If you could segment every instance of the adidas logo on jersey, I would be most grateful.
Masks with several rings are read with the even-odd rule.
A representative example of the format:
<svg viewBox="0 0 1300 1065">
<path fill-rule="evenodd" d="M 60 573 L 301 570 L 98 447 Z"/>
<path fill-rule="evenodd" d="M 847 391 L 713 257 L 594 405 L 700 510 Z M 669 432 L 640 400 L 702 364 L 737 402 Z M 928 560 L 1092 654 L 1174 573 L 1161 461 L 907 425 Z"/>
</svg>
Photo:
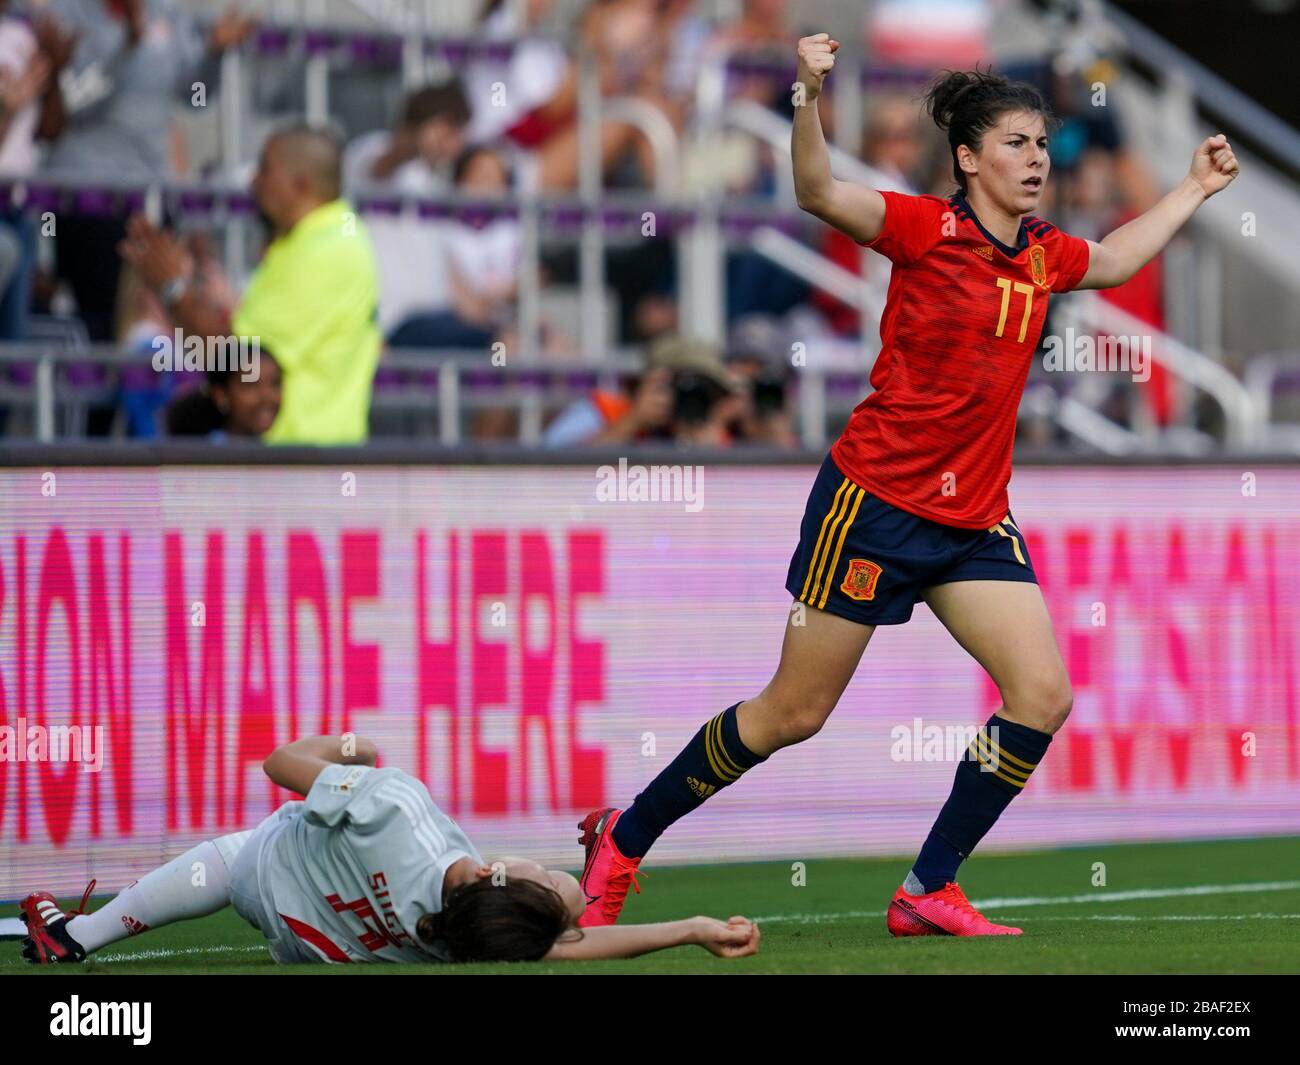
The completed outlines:
<svg viewBox="0 0 1300 1065">
<path fill-rule="evenodd" d="M 993 248 L 991 244 L 972 248 L 973 252 L 991 262 L 993 259 Z"/>
</svg>

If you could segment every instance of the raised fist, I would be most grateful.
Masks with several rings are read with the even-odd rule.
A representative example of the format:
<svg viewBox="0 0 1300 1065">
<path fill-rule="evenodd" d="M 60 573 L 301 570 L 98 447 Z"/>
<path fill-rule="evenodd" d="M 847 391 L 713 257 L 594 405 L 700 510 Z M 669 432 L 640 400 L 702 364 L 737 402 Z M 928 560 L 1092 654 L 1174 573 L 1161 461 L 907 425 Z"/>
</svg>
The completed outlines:
<svg viewBox="0 0 1300 1065">
<path fill-rule="evenodd" d="M 1225 135 L 1218 134 L 1203 141 L 1194 154 L 1189 176 L 1200 185 L 1207 198 L 1226 187 L 1236 176 L 1239 171 L 1239 165 Z"/>
<path fill-rule="evenodd" d="M 834 53 L 839 49 L 839 42 L 830 38 L 829 34 L 823 32 L 800 39 L 797 50 L 798 60 L 798 71 L 796 80 L 804 85 L 808 99 L 815 99 L 820 92 L 823 81 L 834 65 Z"/>
</svg>

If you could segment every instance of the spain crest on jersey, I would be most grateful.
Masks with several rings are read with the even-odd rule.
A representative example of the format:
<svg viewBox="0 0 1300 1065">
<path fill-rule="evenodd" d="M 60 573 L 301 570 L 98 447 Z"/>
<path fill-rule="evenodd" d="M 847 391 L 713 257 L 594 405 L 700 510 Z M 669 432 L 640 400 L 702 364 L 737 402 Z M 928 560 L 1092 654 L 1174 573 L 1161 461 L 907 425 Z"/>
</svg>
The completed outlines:
<svg viewBox="0 0 1300 1065">
<path fill-rule="evenodd" d="M 1036 286 L 1047 288 L 1047 274 L 1045 262 L 1045 249 L 1040 243 L 1030 246 L 1029 253 L 1029 262 L 1032 281 Z"/>
<path fill-rule="evenodd" d="M 877 581 L 882 571 L 880 565 L 865 559 L 850 559 L 845 578 L 841 586 L 841 591 L 850 598 L 859 601 L 874 599 Z"/>
</svg>

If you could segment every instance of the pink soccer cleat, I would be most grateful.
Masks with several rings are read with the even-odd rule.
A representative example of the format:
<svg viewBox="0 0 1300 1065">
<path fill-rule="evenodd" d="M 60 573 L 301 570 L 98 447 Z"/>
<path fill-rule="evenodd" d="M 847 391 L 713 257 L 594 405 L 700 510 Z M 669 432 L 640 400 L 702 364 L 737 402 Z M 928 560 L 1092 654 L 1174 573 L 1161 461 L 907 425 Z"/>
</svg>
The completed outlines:
<svg viewBox="0 0 1300 1065">
<path fill-rule="evenodd" d="M 992 923 L 975 909 L 955 882 L 948 882 L 942 889 L 920 896 L 908 895 L 900 885 L 887 911 L 887 926 L 891 935 L 898 937 L 936 935 L 971 936 L 996 935 L 1022 935 L 1021 929 Z"/>
<path fill-rule="evenodd" d="M 640 889 L 636 879 L 640 859 L 627 858 L 619 851 L 612 838 L 612 830 L 622 810 L 609 808 L 591 812 L 578 826 L 583 833 L 579 841 L 586 850 L 586 860 L 580 881 L 587 904 L 583 914 L 578 921 L 579 927 L 591 927 L 615 924 L 621 912 L 630 885 L 638 894 Z"/>
</svg>

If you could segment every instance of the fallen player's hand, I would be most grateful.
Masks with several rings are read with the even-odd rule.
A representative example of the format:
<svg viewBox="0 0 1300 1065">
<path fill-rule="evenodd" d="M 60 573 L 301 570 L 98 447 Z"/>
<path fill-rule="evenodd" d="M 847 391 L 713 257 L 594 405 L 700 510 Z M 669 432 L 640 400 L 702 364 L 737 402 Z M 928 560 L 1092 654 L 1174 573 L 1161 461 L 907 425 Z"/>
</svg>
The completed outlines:
<svg viewBox="0 0 1300 1065">
<path fill-rule="evenodd" d="M 695 942 L 719 957 L 741 957 L 758 953 L 761 935 L 757 924 L 742 916 L 733 916 L 726 922 L 703 916 L 699 916 L 692 919 Z"/>
</svg>

